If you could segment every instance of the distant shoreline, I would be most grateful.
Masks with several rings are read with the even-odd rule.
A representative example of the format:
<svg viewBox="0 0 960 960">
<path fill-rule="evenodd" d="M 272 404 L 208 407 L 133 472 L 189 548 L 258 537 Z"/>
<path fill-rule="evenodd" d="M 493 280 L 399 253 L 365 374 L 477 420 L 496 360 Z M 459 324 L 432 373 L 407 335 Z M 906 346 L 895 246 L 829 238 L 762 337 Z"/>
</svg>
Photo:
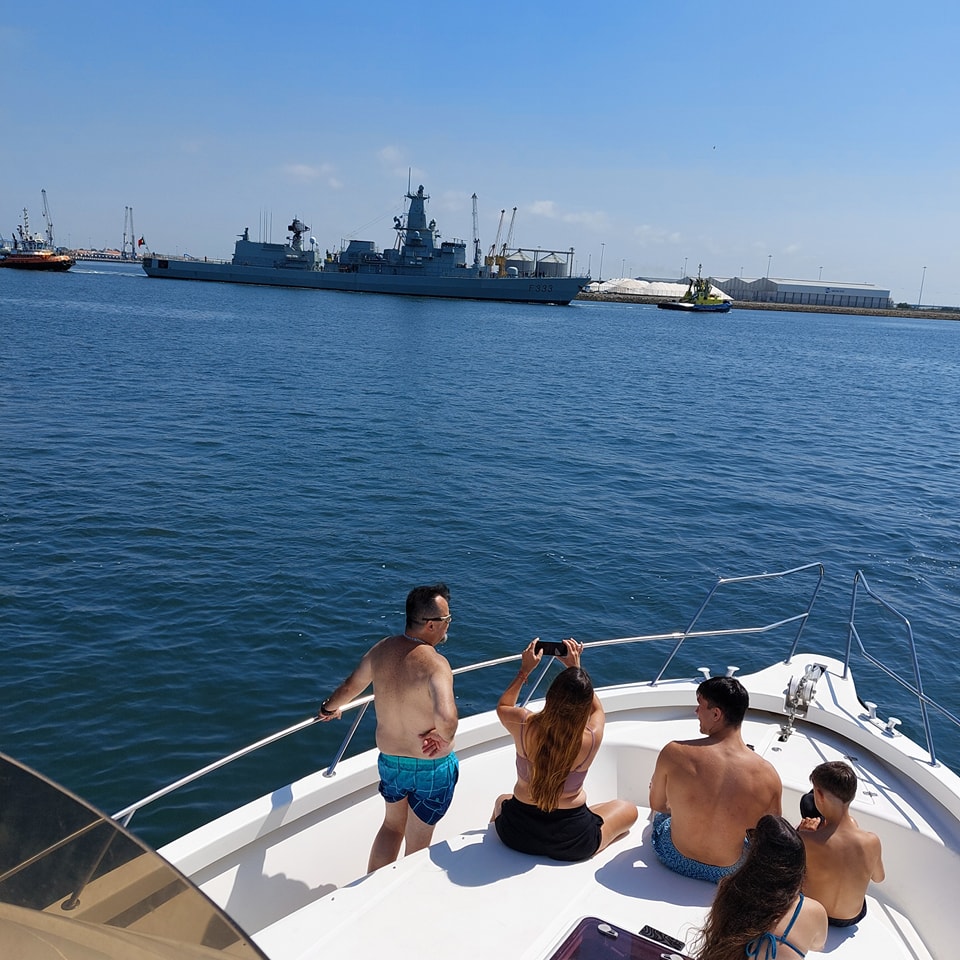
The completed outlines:
<svg viewBox="0 0 960 960">
<path fill-rule="evenodd" d="M 894 308 L 890 309 L 791 304 L 743 301 L 732 301 L 732 308 L 763 311 L 768 310 L 796 312 L 878 316 L 900 318 L 960 320 L 960 310 L 944 310 L 940 309 L 920 310 L 913 308 Z M 663 297 L 655 297 L 621 294 L 602 294 L 581 292 L 575 299 L 581 301 L 610 302 L 656 305 Z"/>
</svg>

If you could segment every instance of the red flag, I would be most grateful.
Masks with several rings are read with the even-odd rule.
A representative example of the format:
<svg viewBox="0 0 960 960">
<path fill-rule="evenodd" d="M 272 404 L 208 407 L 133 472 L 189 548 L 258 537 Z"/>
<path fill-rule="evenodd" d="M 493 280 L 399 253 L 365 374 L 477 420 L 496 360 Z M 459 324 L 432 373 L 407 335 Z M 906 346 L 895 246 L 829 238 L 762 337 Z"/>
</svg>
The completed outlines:
<svg viewBox="0 0 960 960">
<path fill-rule="evenodd" d="M 145 244 L 145 242 L 144 237 L 140 236 L 142 237 L 138 240 L 138 247 L 146 245 Z"/>
</svg>

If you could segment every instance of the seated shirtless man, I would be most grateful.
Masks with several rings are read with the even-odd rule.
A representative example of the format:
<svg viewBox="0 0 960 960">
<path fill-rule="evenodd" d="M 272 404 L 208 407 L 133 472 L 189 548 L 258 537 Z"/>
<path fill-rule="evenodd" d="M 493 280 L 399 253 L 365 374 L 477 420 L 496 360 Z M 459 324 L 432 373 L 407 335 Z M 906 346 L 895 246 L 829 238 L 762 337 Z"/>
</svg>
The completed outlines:
<svg viewBox="0 0 960 960">
<path fill-rule="evenodd" d="M 748 693 L 739 681 L 731 677 L 711 677 L 698 686 L 696 711 L 703 739 L 670 742 L 660 751 L 650 785 L 649 805 L 654 812 L 652 836 L 653 847 L 660 861 L 679 874 L 715 883 L 738 868 L 745 854 L 746 835 L 765 814 L 780 816 L 782 784 L 774 767 L 745 744 L 739 731 L 749 703 Z"/>
<path fill-rule="evenodd" d="M 806 848 L 806 874 L 803 886 L 804 894 L 822 903 L 827 912 L 829 925 L 843 927 L 857 924 L 866 914 L 865 894 L 870 881 L 881 882 L 885 875 L 881 854 L 881 844 L 877 835 L 860 829 L 849 813 L 849 807 L 857 792 L 857 777 L 852 767 L 840 760 L 820 764 L 812 771 L 813 797 L 821 817 L 805 817 L 797 828 Z"/>
</svg>

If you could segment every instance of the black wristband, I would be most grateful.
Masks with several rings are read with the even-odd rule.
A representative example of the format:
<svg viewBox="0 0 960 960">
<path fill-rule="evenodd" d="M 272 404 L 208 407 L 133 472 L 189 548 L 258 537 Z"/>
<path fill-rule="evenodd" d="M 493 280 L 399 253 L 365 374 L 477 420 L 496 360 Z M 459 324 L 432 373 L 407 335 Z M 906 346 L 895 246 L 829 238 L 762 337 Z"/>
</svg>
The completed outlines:
<svg viewBox="0 0 960 960">
<path fill-rule="evenodd" d="M 327 710 L 326 707 L 327 700 L 324 700 L 320 706 L 320 713 L 325 716 L 331 716 L 335 714 L 337 710 Z"/>
</svg>

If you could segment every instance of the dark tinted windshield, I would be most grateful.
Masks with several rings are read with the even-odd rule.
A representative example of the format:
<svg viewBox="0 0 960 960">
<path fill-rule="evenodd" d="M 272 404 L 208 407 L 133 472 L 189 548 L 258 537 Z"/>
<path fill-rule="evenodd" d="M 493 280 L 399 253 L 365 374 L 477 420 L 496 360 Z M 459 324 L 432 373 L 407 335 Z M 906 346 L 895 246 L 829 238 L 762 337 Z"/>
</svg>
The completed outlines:
<svg viewBox="0 0 960 960">
<path fill-rule="evenodd" d="M 107 816 L 44 777 L 0 753 L 0 908 L 0 941 L 5 942 L 4 924 L 49 932 L 73 942 L 104 944 L 103 932 L 111 932 L 119 943 L 118 956 L 128 956 L 133 942 L 142 942 L 144 956 L 209 957 L 222 953 L 245 960 L 266 960 L 265 956 L 229 918 L 194 885 L 154 851 Z M 90 925 L 102 928 L 93 938 Z"/>
</svg>

